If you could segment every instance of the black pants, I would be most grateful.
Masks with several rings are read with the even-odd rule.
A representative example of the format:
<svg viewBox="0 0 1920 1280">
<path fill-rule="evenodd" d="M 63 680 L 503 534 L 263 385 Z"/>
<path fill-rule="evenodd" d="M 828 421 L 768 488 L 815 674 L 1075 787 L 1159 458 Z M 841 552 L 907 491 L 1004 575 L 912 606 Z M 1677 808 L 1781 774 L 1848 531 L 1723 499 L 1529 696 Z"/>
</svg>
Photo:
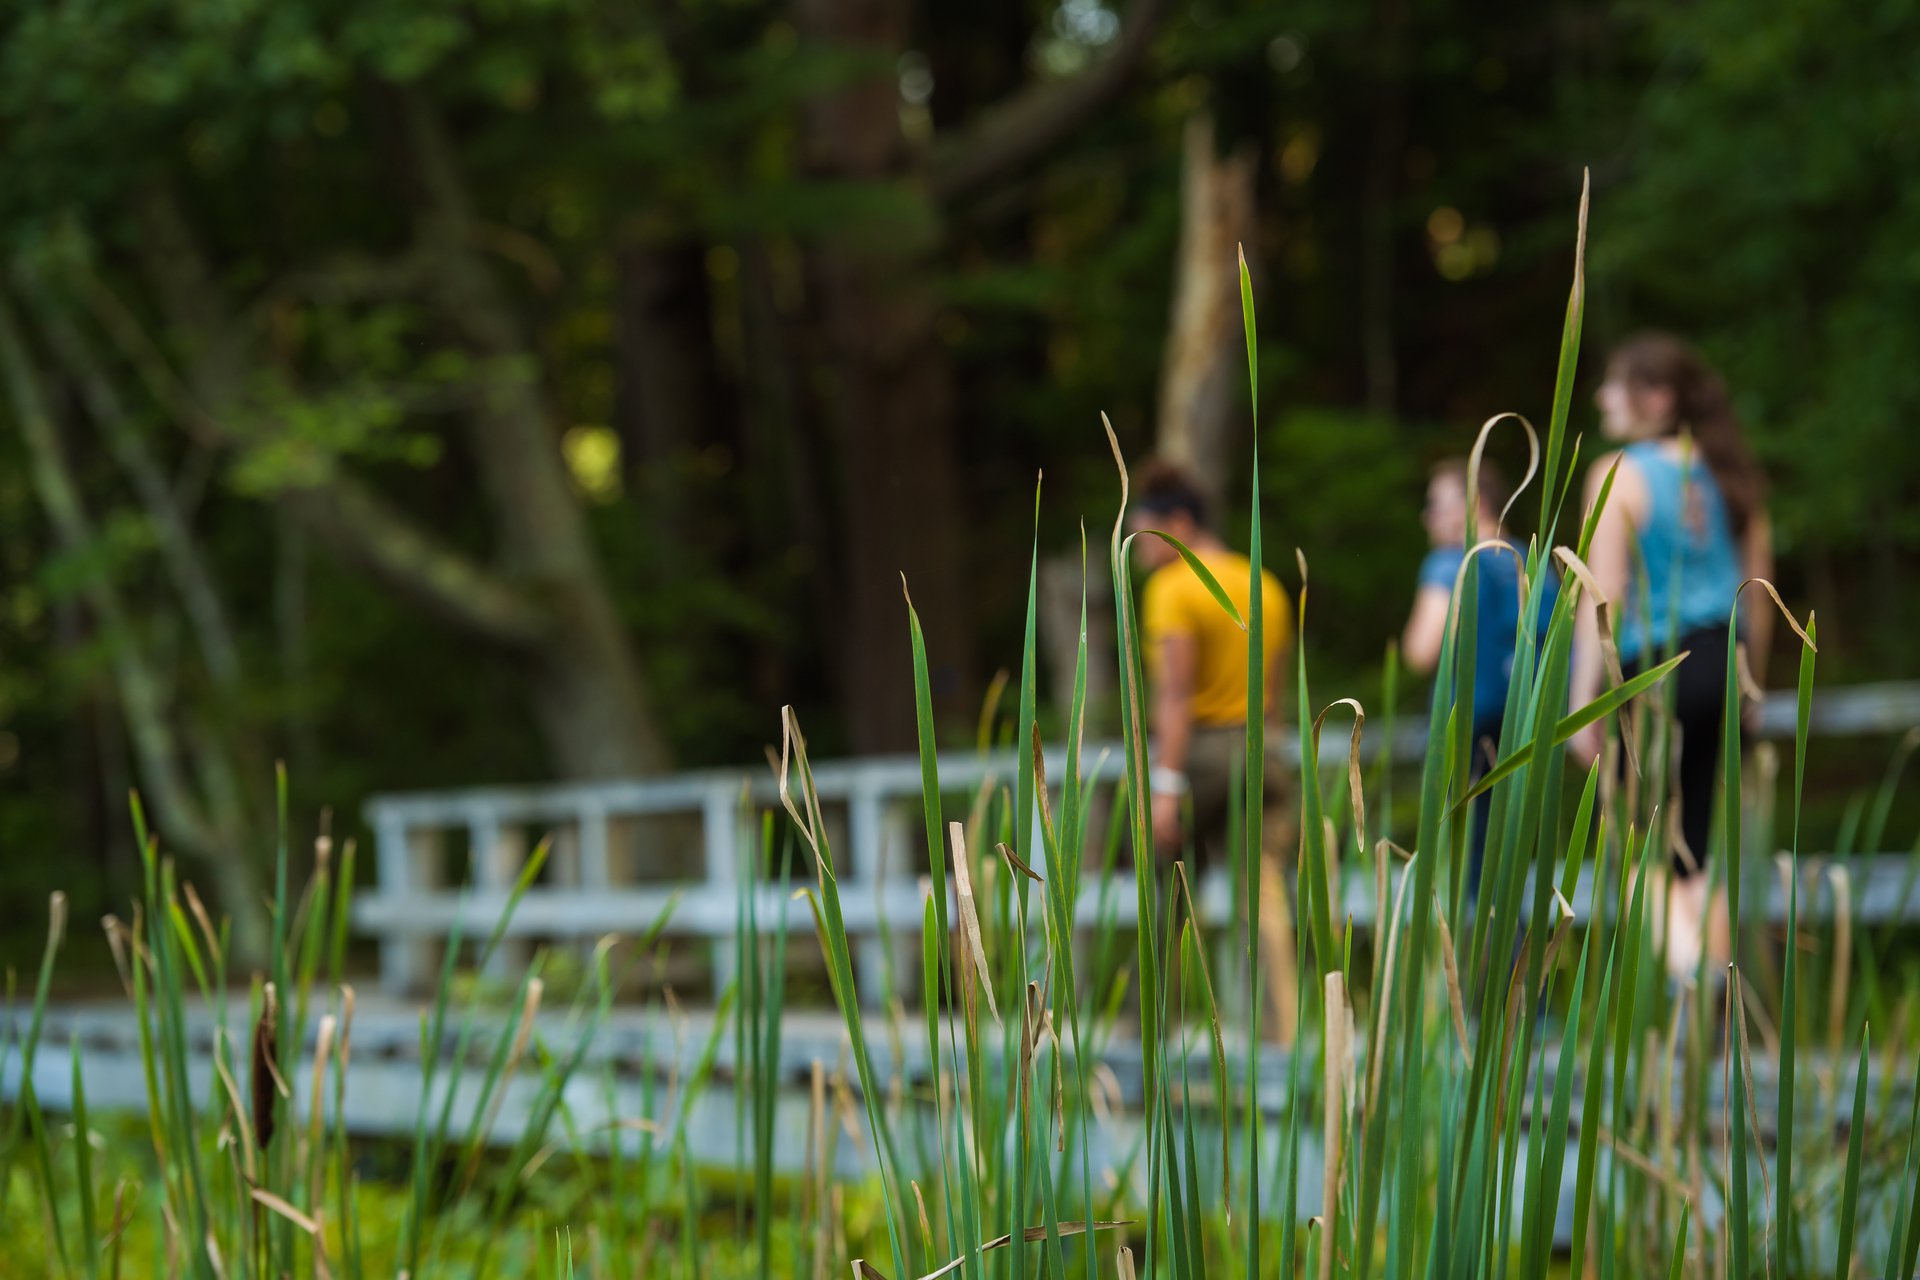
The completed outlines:
<svg viewBox="0 0 1920 1280">
<path fill-rule="evenodd" d="M 1681 878 L 1705 869 L 1713 820 L 1715 788 L 1721 763 L 1727 667 L 1727 634 L 1724 625 L 1699 629 L 1680 638 L 1676 650 L 1690 653 L 1672 675 L 1674 717 L 1679 729 L 1677 778 L 1679 793 L 1668 802 L 1678 801 L 1681 832 L 1692 855 L 1692 862 L 1676 847 L 1671 854 L 1674 873 Z M 1625 676 L 1631 678 L 1647 665 L 1643 659 L 1624 664 Z"/>
</svg>

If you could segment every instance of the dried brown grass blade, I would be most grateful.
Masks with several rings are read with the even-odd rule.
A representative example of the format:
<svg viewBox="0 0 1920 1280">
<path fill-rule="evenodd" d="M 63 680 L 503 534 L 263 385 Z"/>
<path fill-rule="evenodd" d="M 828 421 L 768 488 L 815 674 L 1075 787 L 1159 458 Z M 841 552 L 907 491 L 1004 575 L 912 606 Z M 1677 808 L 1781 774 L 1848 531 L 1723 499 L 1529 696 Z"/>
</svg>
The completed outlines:
<svg viewBox="0 0 1920 1280">
<path fill-rule="evenodd" d="M 257 1146 L 248 1116 L 249 1111 L 236 1082 L 226 1063 L 227 1054 L 215 1053 L 213 1063 L 216 1077 L 227 1096 L 234 1118 L 240 1132 L 239 1148 L 241 1154 L 243 1171 L 248 1182 L 256 1181 L 258 1176 L 255 1153 Z M 216 1034 L 223 1037 L 227 1033 L 222 1027 Z"/>
<path fill-rule="evenodd" d="M 342 984 L 340 988 L 341 1008 L 339 1027 L 339 1070 L 343 1078 L 348 1069 L 350 1057 L 350 1037 L 356 1003 L 355 989 L 350 984 Z"/>
<path fill-rule="evenodd" d="M 123 988 L 129 999 L 133 999 L 133 989 L 131 963 L 131 935 L 125 924 L 113 913 L 103 917 L 102 924 L 116 969 L 122 982 Z"/>
<path fill-rule="evenodd" d="M 1757 585 L 1764 589 L 1775 605 L 1789 627 L 1808 649 L 1817 653 L 1817 647 L 1811 638 L 1789 609 L 1776 588 L 1769 580 L 1761 577 L 1752 577 L 1743 582 L 1736 594 L 1736 601 L 1748 586 Z"/>
<path fill-rule="evenodd" d="M 1009 1246 L 1014 1236 L 1009 1232 L 983 1243 L 977 1248 L 950 1261 L 941 1267 L 918 1278 L 918 1280 L 936 1280 L 957 1270 L 965 1264 L 969 1258 Z M 1117 1230 L 1134 1224 L 1132 1220 L 1086 1222 L 1079 1220 L 1061 1222 L 1051 1229 L 1060 1237 L 1074 1236 L 1093 1231 Z M 1044 1224 L 1024 1228 L 1020 1233 L 1023 1243 L 1035 1243 L 1047 1239 L 1050 1228 Z"/>
<path fill-rule="evenodd" d="M 922 1235 L 923 1249 L 930 1255 L 934 1247 L 932 1233 L 923 1193 L 917 1180 L 910 1180 L 910 1184 L 916 1204 L 919 1227 Z"/>
<path fill-rule="evenodd" d="M 1554 549 L 1554 555 L 1570 574 L 1575 577 L 1594 602 L 1602 652 L 1608 677 L 1615 688 L 1626 682 L 1611 619 L 1612 603 L 1602 590 L 1590 569 L 1572 549 L 1563 546 Z M 1629 767 L 1636 778 L 1641 771 L 1633 734 L 1622 724 L 1619 739 L 1626 753 Z"/>
<path fill-rule="evenodd" d="M 949 832 L 957 899 L 962 923 L 962 932 L 973 967 L 977 970 L 981 985 L 984 989 L 988 1008 L 996 1022 L 1000 1021 L 994 996 L 990 970 L 987 964 L 966 849 L 964 829 L 960 822 L 949 822 Z"/>
<path fill-rule="evenodd" d="M 1540 450 L 1537 430 L 1525 416 L 1516 412 L 1502 412 L 1488 419 L 1480 429 L 1469 455 L 1467 508 L 1469 541 L 1479 540 L 1478 517 L 1478 480 L 1486 444 L 1494 428 L 1504 421 L 1513 420 L 1522 427 L 1528 440 L 1529 458 L 1527 469 L 1500 512 L 1493 536 L 1498 537 L 1499 531 L 1516 502 L 1538 473 L 1540 462 Z"/>
<path fill-rule="evenodd" d="M 1464 1016 L 1463 1001 L 1453 939 L 1444 913 L 1440 909 L 1436 898 L 1433 904 L 1443 963 L 1443 969 L 1452 1022 L 1467 1066 L 1471 1070 L 1473 1057 Z"/>
<path fill-rule="evenodd" d="M 778 769 L 776 774 L 778 794 L 783 806 L 814 854 L 817 874 L 823 887 L 827 869 L 819 842 L 819 825 L 817 817 L 817 803 L 811 795 L 811 779 L 805 775 L 804 747 L 792 706 L 782 706 L 782 735 Z M 792 796 L 789 783 L 791 767 L 796 757 L 802 761 L 802 783 L 806 790 L 807 815 L 803 817 Z"/>
<path fill-rule="evenodd" d="M 464 1198 L 478 1174 L 486 1137 L 492 1134 L 510 1084 L 525 1053 L 543 997 L 544 981 L 537 977 L 529 980 L 514 1040 L 479 1131 L 482 1140 L 467 1161 L 457 1199 Z"/>
<path fill-rule="evenodd" d="M 1014 852 L 1010 846 L 1003 842 L 995 844 L 996 849 L 1011 869 L 1034 883 L 1044 883 L 1044 878 L 1036 872 Z"/>
<path fill-rule="evenodd" d="M 1354 718 L 1351 730 L 1348 757 L 1348 776 L 1350 800 L 1354 817 L 1354 832 L 1357 852 L 1363 856 L 1365 852 L 1366 824 L 1360 753 L 1363 728 L 1366 720 L 1366 714 L 1361 703 L 1354 698 L 1341 698 L 1324 708 L 1314 722 L 1315 745 L 1317 750 L 1322 726 L 1326 717 L 1335 707 L 1344 706 L 1351 708 Z"/>
<path fill-rule="evenodd" d="M 210 917 L 191 881 L 182 883 L 182 892 L 190 911 L 194 917 L 206 942 L 209 955 L 217 955 L 219 951 L 219 939 Z"/>
<path fill-rule="evenodd" d="M 249 1193 L 252 1199 L 312 1236 L 318 1238 L 320 1230 L 319 1225 L 315 1220 L 281 1197 L 263 1188 L 251 1187 Z"/>
<path fill-rule="evenodd" d="M 976 742 L 978 751 L 985 755 L 991 748 L 993 726 L 997 718 L 999 706 L 1010 683 L 1011 673 L 1005 666 L 995 672 L 983 699 L 981 712 L 976 727 Z"/>
<path fill-rule="evenodd" d="M 1296 953 L 1292 905 L 1283 887 L 1279 865 L 1275 854 L 1262 852 L 1259 889 L 1261 912 L 1259 924 L 1260 940 L 1268 973 L 1267 989 L 1274 1006 L 1274 1039 L 1284 1048 L 1293 1048 L 1298 1017 L 1298 987 L 1295 963 Z"/>
<path fill-rule="evenodd" d="M 1379 1005 L 1382 1011 L 1390 1009 L 1395 975 L 1395 958 L 1401 930 L 1401 910 L 1413 878 L 1413 864 L 1417 859 L 1417 853 L 1402 872 L 1402 882 L 1395 896 L 1392 912 L 1389 918 Z M 1371 1053 L 1367 1097 L 1367 1115 L 1376 1115 L 1384 1063 L 1388 1054 L 1381 1052 Z"/>
<path fill-rule="evenodd" d="M 1058 842 L 1050 805 L 1042 738 L 1040 728 L 1037 722 L 1032 726 L 1031 741 L 1031 751 L 1034 771 L 1036 797 L 1044 833 L 1047 841 L 1057 848 Z M 1028 874 L 1036 880 L 1040 879 L 1029 870 Z"/>
<path fill-rule="evenodd" d="M 1688 1188 L 1652 1158 L 1638 1150 L 1614 1133 L 1606 1125 L 1600 1125 L 1597 1135 L 1600 1141 L 1608 1145 L 1623 1162 L 1633 1167 L 1653 1180 L 1672 1196 L 1683 1201 L 1692 1199 Z"/>
<path fill-rule="evenodd" d="M 326 1151 L 321 1139 L 324 1114 L 324 1092 L 337 1024 L 336 1015 L 326 1014 L 319 1021 L 313 1062 L 308 1122 L 307 1143 L 310 1163 L 308 1173 L 308 1199 L 310 1203 L 320 1203 Z"/>
</svg>

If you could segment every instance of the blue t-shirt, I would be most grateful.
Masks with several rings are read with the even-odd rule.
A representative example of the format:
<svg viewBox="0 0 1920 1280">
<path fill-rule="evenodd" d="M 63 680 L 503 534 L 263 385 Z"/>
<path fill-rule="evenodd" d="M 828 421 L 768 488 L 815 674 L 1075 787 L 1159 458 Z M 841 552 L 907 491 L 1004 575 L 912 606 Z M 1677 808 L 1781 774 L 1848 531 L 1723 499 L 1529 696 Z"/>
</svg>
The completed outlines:
<svg viewBox="0 0 1920 1280">
<path fill-rule="evenodd" d="M 1644 578 L 1629 589 L 1619 633 L 1619 651 L 1624 662 L 1642 662 L 1666 644 L 1670 634 L 1676 640 L 1704 627 L 1726 628 L 1741 581 L 1741 565 L 1726 504 L 1712 473 L 1696 454 L 1685 469 L 1660 442 L 1630 444 L 1622 453 L 1638 467 L 1648 491 L 1649 509 L 1645 523 L 1635 531 Z"/>
<path fill-rule="evenodd" d="M 1506 552 L 1487 550 L 1476 556 L 1479 573 L 1473 716 L 1474 738 L 1497 734 L 1504 711 L 1513 665 L 1517 632 L 1521 613 L 1520 560 Z M 1432 549 L 1420 565 L 1418 581 L 1421 587 L 1435 586 L 1453 592 L 1466 551 L 1462 546 Z M 1540 610 L 1536 620 L 1536 638 L 1545 637 L 1557 591 L 1557 580 L 1549 570 L 1542 592 Z M 1526 551 L 1510 539 L 1507 543 L 1523 558 Z"/>
</svg>

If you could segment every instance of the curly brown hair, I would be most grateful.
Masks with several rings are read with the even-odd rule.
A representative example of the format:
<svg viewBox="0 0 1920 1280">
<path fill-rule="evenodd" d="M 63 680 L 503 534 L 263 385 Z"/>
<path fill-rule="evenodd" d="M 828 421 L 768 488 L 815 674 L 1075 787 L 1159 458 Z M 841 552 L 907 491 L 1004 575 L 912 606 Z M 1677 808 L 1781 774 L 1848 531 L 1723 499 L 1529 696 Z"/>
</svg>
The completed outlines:
<svg viewBox="0 0 1920 1280">
<path fill-rule="evenodd" d="M 1645 332 L 1630 337 L 1614 349 L 1607 368 L 1638 390 L 1665 389 L 1673 396 L 1674 410 L 1668 434 L 1688 431 L 1718 486 L 1736 536 L 1743 535 L 1766 501 L 1767 479 L 1747 442 L 1723 378 L 1692 345 L 1669 333 Z"/>
</svg>

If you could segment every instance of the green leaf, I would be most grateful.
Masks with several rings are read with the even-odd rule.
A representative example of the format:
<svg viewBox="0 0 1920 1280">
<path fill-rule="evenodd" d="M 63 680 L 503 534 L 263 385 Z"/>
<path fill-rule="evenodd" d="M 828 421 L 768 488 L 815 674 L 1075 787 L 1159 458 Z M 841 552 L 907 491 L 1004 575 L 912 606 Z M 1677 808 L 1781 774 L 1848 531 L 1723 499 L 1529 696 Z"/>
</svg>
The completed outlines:
<svg viewBox="0 0 1920 1280">
<path fill-rule="evenodd" d="M 1870 1028 L 1864 1028 L 1855 1082 L 1854 1101 L 1836 1237 L 1837 1253 L 1834 1276 L 1845 1277 L 1850 1273 L 1854 1249 L 1854 1236 L 1860 1175 L 1866 1124 L 1867 1079 L 1870 1047 Z"/>
<path fill-rule="evenodd" d="M 1607 691 L 1578 710 L 1561 719 L 1553 729 L 1554 745 L 1564 744 L 1582 729 L 1607 715 L 1663 679 L 1690 654 L 1683 652 Z M 1464 795 L 1450 812 L 1457 814 L 1473 799 L 1517 772 L 1527 764 L 1533 752 L 1533 744 L 1528 744 L 1502 759 Z"/>
<path fill-rule="evenodd" d="M 1123 552 L 1130 551 L 1132 541 L 1137 537 L 1150 535 L 1160 538 L 1175 550 L 1213 598 L 1241 630 L 1247 630 L 1248 624 L 1217 579 L 1195 553 L 1172 535 L 1156 529 L 1147 529 L 1129 536 L 1123 544 Z"/>
</svg>

